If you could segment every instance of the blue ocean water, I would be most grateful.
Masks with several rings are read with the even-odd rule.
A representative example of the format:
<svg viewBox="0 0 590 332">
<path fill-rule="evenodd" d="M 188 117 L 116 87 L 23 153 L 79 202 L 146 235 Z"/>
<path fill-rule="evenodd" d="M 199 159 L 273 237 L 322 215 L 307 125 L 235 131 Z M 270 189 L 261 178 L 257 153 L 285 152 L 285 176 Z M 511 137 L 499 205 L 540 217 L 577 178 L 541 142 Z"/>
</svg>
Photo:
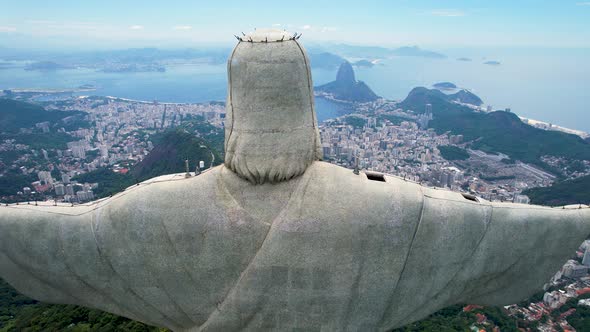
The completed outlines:
<svg viewBox="0 0 590 332">
<path fill-rule="evenodd" d="M 384 60 L 372 68 L 356 68 L 357 79 L 364 81 L 380 95 L 390 99 L 403 99 L 411 89 L 417 86 L 430 86 L 436 82 L 449 81 L 461 87 L 470 89 L 496 109 L 510 108 L 519 115 L 571 128 L 590 131 L 590 120 L 587 89 L 590 84 L 590 50 L 520 49 L 450 49 L 443 52 L 448 55 L 448 59 L 433 59 L 417 57 L 397 57 Z M 0 89 L 21 88 L 70 89 L 86 84 L 94 85 L 97 90 L 85 94 L 112 96 L 141 100 L 156 100 L 164 102 L 202 102 L 214 100 L 225 100 L 227 79 L 225 65 L 194 64 L 167 66 L 167 72 L 127 73 L 104 73 L 89 69 L 75 69 L 50 72 L 26 71 L 22 68 L 0 69 Z M 325 119 L 336 115 L 342 111 L 339 106 L 324 100 L 317 100 L 318 118 Z M 313 69 L 312 73 L 315 86 L 334 80 L 336 70 Z M 487 61 L 497 61 L 501 64 L 496 66 L 483 64 Z M 458 61 L 459 57 L 468 58 L 472 61 Z"/>
</svg>

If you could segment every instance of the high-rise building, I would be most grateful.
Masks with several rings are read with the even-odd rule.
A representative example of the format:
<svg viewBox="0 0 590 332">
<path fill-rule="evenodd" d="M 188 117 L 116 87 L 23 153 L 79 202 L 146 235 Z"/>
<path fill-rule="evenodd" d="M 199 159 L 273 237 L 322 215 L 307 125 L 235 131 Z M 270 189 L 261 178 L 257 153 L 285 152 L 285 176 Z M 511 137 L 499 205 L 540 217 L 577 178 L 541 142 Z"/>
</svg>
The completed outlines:
<svg viewBox="0 0 590 332">
<path fill-rule="evenodd" d="M 89 201 L 93 199 L 94 197 L 94 195 L 92 191 L 90 190 L 81 190 L 76 193 L 77 198 L 79 202 Z"/>
<path fill-rule="evenodd" d="M 587 247 L 584 254 L 582 262 L 583 265 L 588 266 L 590 267 L 590 247 Z"/>
<path fill-rule="evenodd" d="M 525 204 L 529 204 L 530 202 L 530 200 L 528 196 L 524 195 L 515 195 L 513 199 L 513 202 L 516 203 Z"/>
<path fill-rule="evenodd" d="M 67 184 L 69 185 L 66 185 L 65 189 L 65 193 L 68 195 L 73 196 L 74 194 L 74 186 L 71 184 Z"/>
<path fill-rule="evenodd" d="M 563 275 L 569 278 L 580 278 L 586 276 L 588 272 L 588 266 L 583 265 L 579 265 L 575 262 L 574 261 L 570 261 L 564 265 L 563 268 Z"/>
<path fill-rule="evenodd" d="M 62 184 L 59 184 L 55 185 L 55 192 L 57 196 L 61 196 L 65 195 L 65 186 Z"/>
<path fill-rule="evenodd" d="M 100 151 L 101 157 L 109 158 L 108 157 L 108 147 L 105 145 L 100 145 L 99 149 Z"/>
<path fill-rule="evenodd" d="M 49 184 L 49 185 L 53 184 L 53 179 L 50 171 L 40 171 L 36 174 L 38 174 L 39 181 L 40 181 L 44 184 Z"/>
<path fill-rule="evenodd" d="M 75 146 L 71 149 L 73 157 L 83 159 L 86 157 L 85 152 L 85 150 L 83 146 Z"/>
</svg>

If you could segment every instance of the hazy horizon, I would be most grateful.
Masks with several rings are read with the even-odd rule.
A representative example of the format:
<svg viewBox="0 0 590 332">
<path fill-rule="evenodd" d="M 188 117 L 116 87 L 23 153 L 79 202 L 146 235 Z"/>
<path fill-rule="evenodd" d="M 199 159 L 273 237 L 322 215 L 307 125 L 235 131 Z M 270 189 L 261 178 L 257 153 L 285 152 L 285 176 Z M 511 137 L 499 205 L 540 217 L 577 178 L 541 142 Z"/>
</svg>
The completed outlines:
<svg viewBox="0 0 590 332">
<path fill-rule="evenodd" d="M 65 0 L 55 1 L 49 6 L 40 1 L 29 0 L 3 4 L 0 20 L 0 46 L 15 48 L 77 48 L 88 49 L 152 47 L 184 47 L 197 44 L 218 45 L 231 45 L 233 35 L 259 28 L 274 27 L 304 34 L 307 42 L 329 42 L 390 47 L 409 45 L 419 45 L 426 48 L 457 47 L 513 47 L 590 48 L 590 26 L 586 23 L 590 15 L 590 2 L 578 1 L 498 1 L 492 2 L 459 0 L 447 1 L 443 4 L 436 0 L 418 1 L 368 1 L 352 4 L 333 1 L 320 2 L 304 0 L 296 2 L 253 1 L 246 6 L 236 0 L 209 3 L 193 2 L 186 0 L 147 4 L 141 1 L 118 1 L 84 2 Z"/>
</svg>

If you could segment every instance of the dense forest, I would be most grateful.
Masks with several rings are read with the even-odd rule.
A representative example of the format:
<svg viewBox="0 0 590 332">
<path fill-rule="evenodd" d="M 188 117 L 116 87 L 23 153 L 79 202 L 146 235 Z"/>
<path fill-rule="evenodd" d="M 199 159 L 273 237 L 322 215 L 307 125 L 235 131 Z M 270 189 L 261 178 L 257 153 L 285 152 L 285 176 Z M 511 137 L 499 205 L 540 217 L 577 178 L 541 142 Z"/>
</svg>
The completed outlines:
<svg viewBox="0 0 590 332">
<path fill-rule="evenodd" d="M 449 160 L 465 160 L 469 158 L 469 154 L 465 149 L 454 146 L 444 145 L 446 146 L 439 146 L 437 147 L 441 154 L 444 159 Z"/>
<path fill-rule="evenodd" d="M 47 111 L 41 106 L 35 104 L 9 99 L 4 99 L 0 98 L 0 132 L 18 132 L 20 128 L 29 128 L 37 123 L 46 122 L 54 123 L 69 117 L 84 114 L 83 112 L 75 111 Z"/>
<path fill-rule="evenodd" d="M 590 175 L 566 181 L 559 181 L 548 187 L 543 187 L 528 189 L 522 193 L 526 195 L 531 199 L 531 203 L 536 204 L 554 206 L 558 206 L 572 204 L 590 204 Z"/>
</svg>

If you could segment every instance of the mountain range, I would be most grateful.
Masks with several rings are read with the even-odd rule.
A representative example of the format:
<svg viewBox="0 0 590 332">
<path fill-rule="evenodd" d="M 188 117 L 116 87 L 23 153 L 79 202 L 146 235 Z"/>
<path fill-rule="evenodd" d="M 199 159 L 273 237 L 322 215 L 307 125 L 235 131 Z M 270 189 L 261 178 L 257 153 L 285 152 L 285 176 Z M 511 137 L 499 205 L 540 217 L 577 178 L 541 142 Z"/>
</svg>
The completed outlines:
<svg viewBox="0 0 590 332">
<path fill-rule="evenodd" d="M 555 174 L 560 174 L 559 170 L 553 169 L 540 160 L 541 156 L 547 155 L 566 158 L 574 160 L 590 160 L 590 143 L 576 135 L 555 131 L 549 131 L 536 128 L 522 122 L 516 114 L 510 112 L 498 111 L 488 113 L 475 111 L 469 107 L 453 102 L 458 97 L 454 95 L 447 95 L 438 90 L 419 87 L 413 89 L 401 103 L 399 107 L 419 113 L 424 112 L 425 104 L 432 104 L 433 120 L 428 124 L 440 134 L 447 132 L 463 135 L 466 141 L 471 141 L 471 148 L 494 153 L 498 152 L 506 154 L 512 159 L 537 165 Z M 476 100 L 471 93 L 463 95 Z"/>
</svg>

